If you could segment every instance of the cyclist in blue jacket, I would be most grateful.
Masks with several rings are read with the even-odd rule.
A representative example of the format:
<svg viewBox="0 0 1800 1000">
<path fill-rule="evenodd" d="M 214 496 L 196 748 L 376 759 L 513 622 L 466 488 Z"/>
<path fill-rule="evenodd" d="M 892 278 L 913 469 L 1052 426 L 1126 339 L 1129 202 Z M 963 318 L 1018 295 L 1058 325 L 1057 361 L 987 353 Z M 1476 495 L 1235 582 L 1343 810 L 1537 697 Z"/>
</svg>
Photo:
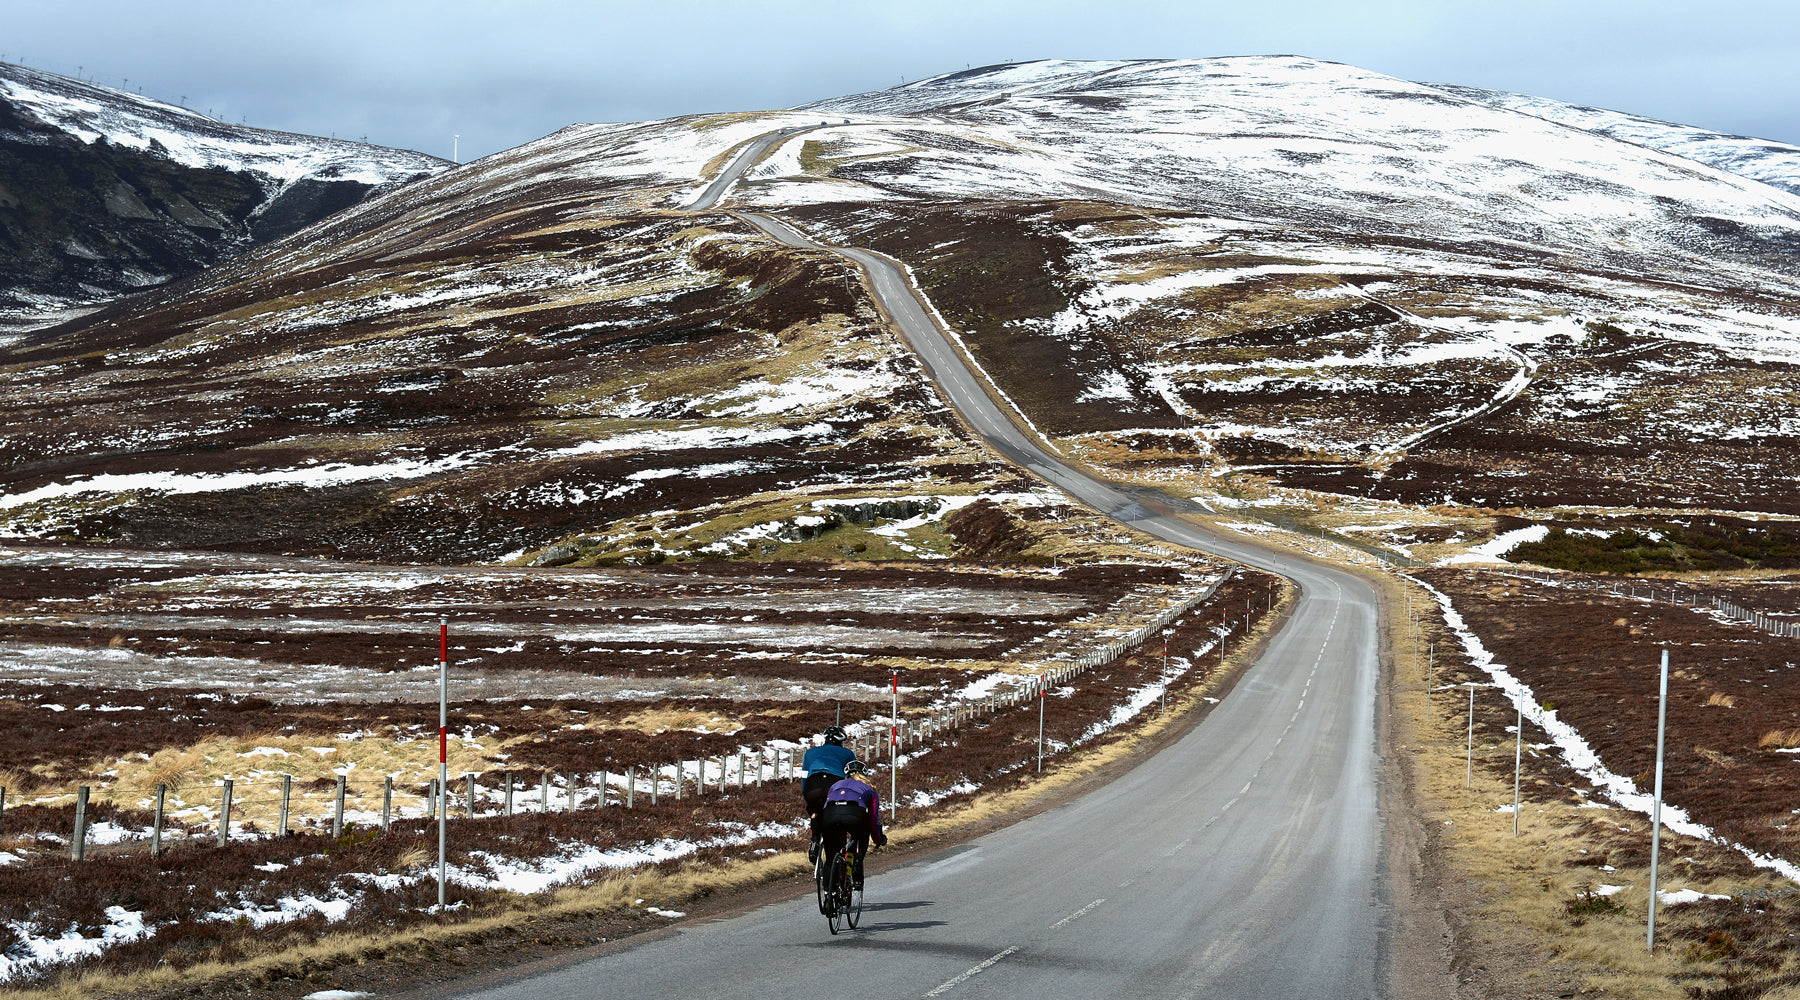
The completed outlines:
<svg viewBox="0 0 1800 1000">
<path fill-rule="evenodd" d="M 817 822 L 826 856 L 831 856 L 841 849 L 847 837 L 854 837 L 855 847 L 854 886 L 860 890 L 864 885 L 863 862 L 871 838 L 880 846 L 885 846 L 887 838 L 881 827 L 879 797 L 875 789 L 862 778 L 867 769 L 861 761 L 853 760 L 844 766 L 848 776 L 831 786 Z"/>
<path fill-rule="evenodd" d="M 854 753 L 842 745 L 848 734 L 843 728 L 835 725 L 826 729 L 823 734 L 824 745 L 807 749 L 802 759 L 802 768 L 806 774 L 801 788 L 813 835 L 809 858 L 816 861 L 819 844 L 818 816 L 830 788 L 845 777 L 845 765 L 856 758 Z"/>
</svg>

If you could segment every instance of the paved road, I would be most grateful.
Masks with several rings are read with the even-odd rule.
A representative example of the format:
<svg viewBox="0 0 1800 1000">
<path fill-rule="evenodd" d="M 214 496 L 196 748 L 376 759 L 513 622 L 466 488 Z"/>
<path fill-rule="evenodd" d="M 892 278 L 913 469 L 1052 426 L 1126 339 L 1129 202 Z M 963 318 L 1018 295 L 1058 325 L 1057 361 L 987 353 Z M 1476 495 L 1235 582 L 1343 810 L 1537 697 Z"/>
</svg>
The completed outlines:
<svg viewBox="0 0 1800 1000">
<path fill-rule="evenodd" d="M 1285 563 L 1276 553 L 1147 509 L 1108 486 L 1061 464 L 1004 418 L 946 344 L 897 267 L 882 256 L 839 249 L 868 269 L 878 294 L 953 404 L 1000 451 L 1094 507 L 1160 538 L 1283 572 L 1303 593 L 1293 618 L 1230 695 L 1192 732 L 1104 789 L 945 853 L 871 877 L 864 928 L 830 938 L 810 896 L 695 926 L 612 955 L 478 996 L 526 1000 L 626 996 L 907 997 L 1060 997 L 1373 998 L 1380 995 L 1387 909 L 1378 872 L 1381 836 L 1375 790 L 1376 604 L 1372 587 L 1356 576 L 1329 568 Z M 791 245 L 814 245 L 785 224 L 764 215 L 744 218 Z"/>
<path fill-rule="evenodd" d="M 729 163 L 721 173 L 686 209 L 692 211 L 706 210 L 715 206 L 722 195 L 741 178 L 743 174 L 761 158 L 766 151 L 795 135 L 810 130 L 813 125 L 782 130 L 755 139 Z"/>
</svg>

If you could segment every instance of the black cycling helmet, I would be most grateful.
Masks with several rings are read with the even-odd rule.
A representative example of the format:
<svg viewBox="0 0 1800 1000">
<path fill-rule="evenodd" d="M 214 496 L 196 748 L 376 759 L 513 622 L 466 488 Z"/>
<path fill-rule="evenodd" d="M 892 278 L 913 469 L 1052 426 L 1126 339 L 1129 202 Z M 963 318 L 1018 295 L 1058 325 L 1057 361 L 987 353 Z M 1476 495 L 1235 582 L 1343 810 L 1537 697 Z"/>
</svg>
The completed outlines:
<svg viewBox="0 0 1800 1000">
<path fill-rule="evenodd" d="M 858 774 L 866 773 L 868 769 L 862 761 L 853 759 L 845 764 L 844 769 L 846 776 Z"/>
<path fill-rule="evenodd" d="M 823 734 L 823 738 L 827 744 L 837 745 L 841 745 L 847 737 L 846 731 L 840 726 L 835 725 L 826 729 Z"/>
</svg>

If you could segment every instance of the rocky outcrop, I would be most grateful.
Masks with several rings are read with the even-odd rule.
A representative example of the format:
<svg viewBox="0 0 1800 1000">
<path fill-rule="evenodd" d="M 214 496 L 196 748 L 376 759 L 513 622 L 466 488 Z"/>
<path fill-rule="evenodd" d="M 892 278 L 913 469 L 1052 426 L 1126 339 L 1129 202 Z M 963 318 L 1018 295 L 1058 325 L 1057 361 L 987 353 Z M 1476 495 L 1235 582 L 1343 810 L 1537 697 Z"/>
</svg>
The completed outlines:
<svg viewBox="0 0 1800 1000">
<path fill-rule="evenodd" d="M 446 164 L 433 157 L 358 144 L 235 126 L 133 95 L 14 65 L 0 63 L 0 333 L 34 328 L 71 307 L 97 304 L 190 274 L 252 246 L 284 237 L 371 196 L 431 174 Z"/>
</svg>

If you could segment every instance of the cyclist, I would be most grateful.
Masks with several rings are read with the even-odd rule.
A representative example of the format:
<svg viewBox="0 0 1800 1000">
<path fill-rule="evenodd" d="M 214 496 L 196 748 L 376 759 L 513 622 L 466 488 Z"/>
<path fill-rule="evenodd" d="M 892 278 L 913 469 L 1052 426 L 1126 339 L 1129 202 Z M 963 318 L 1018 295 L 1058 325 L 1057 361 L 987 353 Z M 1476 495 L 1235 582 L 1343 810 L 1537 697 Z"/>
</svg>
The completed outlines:
<svg viewBox="0 0 1800 1000">
<path fill-rule="evenodd" d="M 819 848 L 819 828 L 818 817 L 831 786 L 845 778 L 845 765 L 856 758 L 854 753 L 843 745 L 848 733 L 841 727 L 834 724 L 822 733 L 823 745 L 808 749 L 802 759 L 802 768 L 807 773 L 801 788 L 810 821 L 813 836 L 808 858 L 816 862 Z"/>
<path fill-rule="evenodd" d="M 871 837 L 878 846 L 885 846 L 887 838 L 881 827 L 879 798 L 877 792 L 863 777 L 867 769 L 863 762 L 853 759 L 845 765 L 847 777 L 831 786 L 818 820 L 818 825 L 826 856 L 834 855 L 842 848 L 846 837 L 854 837 L 855 843 L 854 887 L 859 890 L 864 887 L 863 862 Z"/>
</svg>

